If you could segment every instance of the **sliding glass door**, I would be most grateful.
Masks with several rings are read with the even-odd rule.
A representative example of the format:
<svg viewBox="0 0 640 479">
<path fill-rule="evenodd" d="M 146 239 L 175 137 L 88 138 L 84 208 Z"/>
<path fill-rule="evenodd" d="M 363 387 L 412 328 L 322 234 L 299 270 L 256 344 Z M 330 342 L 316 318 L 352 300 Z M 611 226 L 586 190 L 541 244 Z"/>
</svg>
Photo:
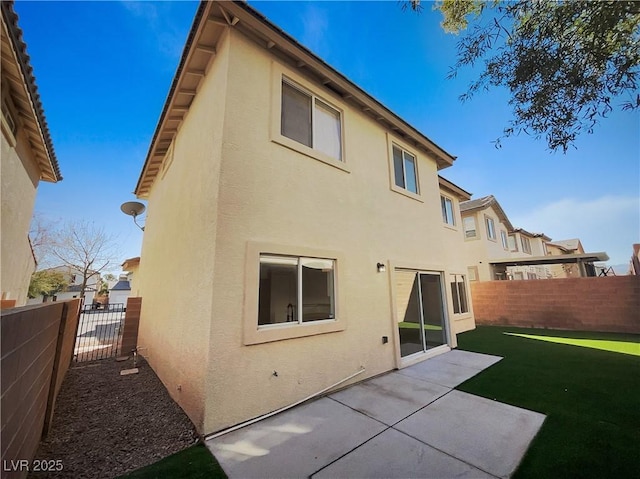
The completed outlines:
<svg viewBox="0 0 640 479">
<path fill-rule="evenodd" d="M 441 275 L 437 273 L 420 272 L 404 270 L 396 270 L 396 301 L 401 353 L 402 357 L 423 352 L 442 345 L 447 344 L 446 331 L 444 325 L 444 314 Z"/>
</svg>

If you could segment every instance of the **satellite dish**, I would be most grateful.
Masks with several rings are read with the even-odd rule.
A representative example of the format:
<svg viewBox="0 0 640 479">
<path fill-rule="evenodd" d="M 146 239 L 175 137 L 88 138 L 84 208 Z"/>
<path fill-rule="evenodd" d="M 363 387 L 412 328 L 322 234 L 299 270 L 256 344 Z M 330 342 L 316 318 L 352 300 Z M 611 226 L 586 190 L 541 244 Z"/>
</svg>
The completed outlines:
<svg viewBox="0 0 640 479">
<path fill-rule="evenodd" d="M 135 217 L 141 214 L 145 211 L 145 207 L 142 203 L 133 201 L 131 202 L 126 202 L 121 205 L 121 211 L 126 214 Z"/>
</svg>

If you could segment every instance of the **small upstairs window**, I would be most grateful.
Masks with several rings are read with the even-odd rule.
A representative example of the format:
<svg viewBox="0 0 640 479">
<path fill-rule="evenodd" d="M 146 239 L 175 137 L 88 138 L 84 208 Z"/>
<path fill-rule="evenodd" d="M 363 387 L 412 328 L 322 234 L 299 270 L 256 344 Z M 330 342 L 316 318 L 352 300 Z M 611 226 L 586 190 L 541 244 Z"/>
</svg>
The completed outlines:
<svg viewBox="0 0 640 479">
<path fill-rule="evenodd" d="M 455 227 L 455 219 L 452 200 L 449 198 L 441 195 L 441 204 L 443 219 L 444 223 Z"/>
<path fill-rule="evenodd" d="M 500 233 L 501 235 L 501 240 L 503 248 L 503 249 L 508 250 L 509 250 L 509 246 L 507 233 L 503 230 L 502 229 Z"/>
<path fill-rule="evenodd" d="M 492 240 L 496 241 L 496 234 L 494 221 L 493 219 L 489 217 L 485 217 L 486 226 L 487 232 L 487 237 Z"/>
<path fill-rule="evenodd" d="M 396 186 L 404 189 L 414 194 L 418 194 L 418 188 L 416 164 L 416 157 L 410 153 L 394 144 L 392 148 L 393 155 L 394 181 Z"/>
<path fill-rule="evenodd" d="M 281 131 L 282 135 L 337 160 L 342 161 L 342 121 L 340 112 L 312 94 L 294 85 L 289 80 L 282 80 Z"/>
<path fill-rule="evenodd" d="M 463 218 L 463 226 L 464 230 L 465 238 L 476 238 L 477 234 L 476 224 L 475 217 L 471 216 Z"/>
<path fill-rule="evenodd" d="M 529 238 L 522 236 L 521 236 L 523 252 L 529 254 L 531 254 L 531 246 Z"/>
</svg>

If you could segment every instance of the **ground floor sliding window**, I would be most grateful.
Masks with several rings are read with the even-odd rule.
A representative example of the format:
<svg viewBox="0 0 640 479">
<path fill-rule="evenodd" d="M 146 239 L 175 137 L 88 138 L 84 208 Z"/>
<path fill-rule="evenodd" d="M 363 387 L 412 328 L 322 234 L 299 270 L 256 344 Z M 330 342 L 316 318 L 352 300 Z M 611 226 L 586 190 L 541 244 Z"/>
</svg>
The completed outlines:
<svg viewBox="0 0 640 479">
<path fill-rule="evenodd" d="M 465 275 L 451 275 L 451 287 L 453 310 L 454 314 L 462 314 L 469 312 L 466 288 Z"/>
<path fill-rule="evenodd" d="M 269 327 L 275 325 L 293 325 L 316 321 L 335 320 L 335 260 L 331 259 L 260 254 L 260 272 L 258 318 L 258 324 L 259 328 Z"/>
<path fill-rule="evenodd" d="M 398 327 L 400 342 L 401 356 L 404 357 L 423 352 L 447 344 L 447 337 L 443 302 L 441 274 L 436 272 L 419 272 L 399 269 L 395 271 L 396 283 L 396 300 Z"/>
</svg>

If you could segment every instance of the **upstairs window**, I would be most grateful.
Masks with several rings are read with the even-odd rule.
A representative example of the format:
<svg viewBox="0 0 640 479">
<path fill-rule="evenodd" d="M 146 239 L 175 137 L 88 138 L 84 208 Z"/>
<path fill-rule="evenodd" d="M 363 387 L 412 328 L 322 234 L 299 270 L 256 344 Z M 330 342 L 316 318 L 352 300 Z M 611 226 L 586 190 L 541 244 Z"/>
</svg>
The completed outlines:
<svg viewBox="0 0 640 479">
<path fill-rule="evenodd" d="M 453 310 L 454 314 L 461 314 L 469 312 L 468 305 L 467 294 L 466 290 L 465 279 L 464 275 L 451 275 L 451 286 L 453 305 Z"/>
<path fill-rule="evenodd" d="M 485 217 L 486 226 L 487 232 L 487 237 L 492 240 L 496 241 L 496 234 L 494 221 L 493 219 L 489 217 Z"/>
<path fill-rule="evenodd" d="M 463 223 L 465 238 L 476 238 L 477 234 L 475 217 L 473 216 L 463 218 Z"/>
<path fill-rule="evenodd" d="M 509 246 L 507 233 L 503 230 L 502 229 L 500 233 L 501 235 L 501 240 L 503 248 L 503 249 L 508 250 L 509 250 Z"/>
<path fill-rule="evenodd" d="M 455 227 L 455 220 L 453 207 L 453 203 L 451 199 L 445 196 L 441 196 L 441 204 L 443 219 L 444 223 Z"/>
<path fill-rule="evenodd" d="M 392 146 L 393 156 L 394 177 L 395 185 L 415 194 L 418 194 L 418 188 L 416 168 L 416 160 L 415 156 L 395 145 Z"/>
<path fill-rule="evenodd" d="M 514 235 L 509 235 L 508 237 L 508 241 L 509 249 L 511 252 L 515 252 L 519 251 L 518 246 L 518 244 Z"/>
<path fill-rule="evenodd" d="M 531 246 L 529 238 L 522 236 L 521 236 L 523 252 L 527 254 L 531 254 Z"/>
<path fill-rule="evenodd" d="M 312 94 L 305 91 L 286 80 L 282 80 L 281 131 L 282 135 L 337 160 L 342 161 L 342 121 L 340 112 Z"/>
</svg>

